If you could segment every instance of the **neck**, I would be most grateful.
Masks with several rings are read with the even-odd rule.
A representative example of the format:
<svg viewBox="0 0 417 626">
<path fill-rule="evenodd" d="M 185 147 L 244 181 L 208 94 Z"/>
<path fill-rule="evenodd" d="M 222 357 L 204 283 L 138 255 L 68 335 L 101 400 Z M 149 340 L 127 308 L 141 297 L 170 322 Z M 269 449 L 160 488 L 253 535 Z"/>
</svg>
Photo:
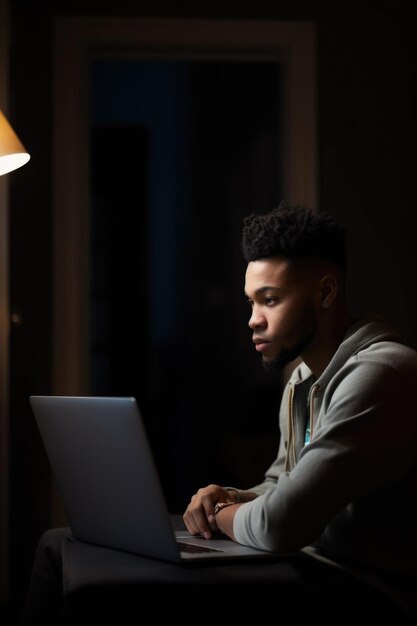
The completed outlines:
<svg viewBox="0 0 417 626">
<path fill-rule="evenodd" d="M 345 304 L 336 309 L 336 308 L 323 312 L 322 316 L 318 323 L 318 327 L 316 335 L 312 343 L 301 357 L 317 379 L 319 378 L 333 357 L 339 346 L 342 342 L 347 330 L 353 321 Z"/>
</svg>

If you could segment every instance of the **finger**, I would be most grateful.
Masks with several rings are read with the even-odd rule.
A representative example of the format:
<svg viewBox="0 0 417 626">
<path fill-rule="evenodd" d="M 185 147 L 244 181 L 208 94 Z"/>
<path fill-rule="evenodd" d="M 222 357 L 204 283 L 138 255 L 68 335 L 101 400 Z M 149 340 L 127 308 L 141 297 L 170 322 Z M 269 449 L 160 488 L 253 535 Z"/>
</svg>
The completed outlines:
<svg viewBox="0 0 417 626">
<path fill-rule="evenodd" d="M 211 538 L 212 534 L 212 530 L 211 525 L 207 517 L 204 507 L 201 505 L 197 507 L 191 506 L 187 509 L 187 527 L 192 534 L 200 534 L 207 539 Z"/>
<path fill-rule="evenodd" d="M 200 534 L 200 531 L 195 522 L 194 517 L 188 507 L 183 516 L 183 520 L 187 529 L 189 533 L 195 535 Z"/>
</svg>

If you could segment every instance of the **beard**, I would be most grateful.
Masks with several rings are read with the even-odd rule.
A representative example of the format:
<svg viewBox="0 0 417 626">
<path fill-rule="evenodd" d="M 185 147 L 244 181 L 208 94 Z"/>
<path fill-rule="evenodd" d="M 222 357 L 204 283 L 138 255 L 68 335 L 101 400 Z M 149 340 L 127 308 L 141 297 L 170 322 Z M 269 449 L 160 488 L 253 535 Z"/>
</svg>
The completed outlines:
<svg viewBox="0 0 417 626">
<path fill-rule="evenodd" d="M 300 356 L 303 352 L 311 343 L 315 336 L 317 327 L 314 309 L 312 305 L 307 304 L 299 320 L 287 336 L 294 339 L 294 344 L 287 348 L 281 348 L 275 358 L 270 361 L 266 362 L 262 360 L 263 369 L 267 372 L 274 371 L 282 368 Z"/>
</svg>

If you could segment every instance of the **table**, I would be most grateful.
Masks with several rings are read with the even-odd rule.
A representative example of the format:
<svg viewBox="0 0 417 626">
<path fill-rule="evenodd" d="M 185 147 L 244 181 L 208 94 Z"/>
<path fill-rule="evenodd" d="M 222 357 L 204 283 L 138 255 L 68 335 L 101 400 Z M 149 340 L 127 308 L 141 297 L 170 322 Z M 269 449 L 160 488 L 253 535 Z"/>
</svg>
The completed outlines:
<svg viewBox="0 0 417 626">
<path fill-rule="evenodd" d="M 94 624 L 112 624 L 116 626 L 128 626 L 165 624 L 169 621 L 176 624 L 192 624 L 203 621 L 216 625 L 224 623 L 239 624 L 272 624 L 279 618 L 279 624 L 298 625 L 311 600 L 303 590 L 297 563 L 301 556 L 294 555 L 294 563 L 287 560 L 249 561 L 176 565 L 81 542 L 69 536 L 63 547 L 64 569 L 64 624 L 70 626 L 84 622 Z M 183 527 L 177 517 L 174 521 L 176 529 Z"/>
<path fill-rule="evenodd" d="M 397 609 L 383 596 L 340 572 L 301 553 L 265 561 L 254 561 L 191 563 L 176 565 L 78 541 L 68 532 L 63 545 L 64 626 L 74 626 L 85 623 L 103 626 L 160 626 L 169 623 L 188 626 L 204 623 L 243 626 L 299 626 L 303 624 L 326 626 L 344 626 L 353 624 L 392 625 L 409 624 L 408 620 L 403 621 Z"/>
</svg>

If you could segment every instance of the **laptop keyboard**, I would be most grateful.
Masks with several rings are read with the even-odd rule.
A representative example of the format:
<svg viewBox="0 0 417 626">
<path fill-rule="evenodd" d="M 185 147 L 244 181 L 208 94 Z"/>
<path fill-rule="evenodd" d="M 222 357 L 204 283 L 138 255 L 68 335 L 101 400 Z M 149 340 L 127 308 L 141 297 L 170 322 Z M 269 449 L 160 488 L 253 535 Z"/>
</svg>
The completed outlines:
<svg viewBox="0 0 417 626">
<path fill-rule="evenodd" d="M 181 551 L 191 553 L 195 553 L 218 552 L 222 552 L 222 550 L 217 549 L 194 544 L 186 543 L 179 541 L 178 541 Z"/>
</svg>

